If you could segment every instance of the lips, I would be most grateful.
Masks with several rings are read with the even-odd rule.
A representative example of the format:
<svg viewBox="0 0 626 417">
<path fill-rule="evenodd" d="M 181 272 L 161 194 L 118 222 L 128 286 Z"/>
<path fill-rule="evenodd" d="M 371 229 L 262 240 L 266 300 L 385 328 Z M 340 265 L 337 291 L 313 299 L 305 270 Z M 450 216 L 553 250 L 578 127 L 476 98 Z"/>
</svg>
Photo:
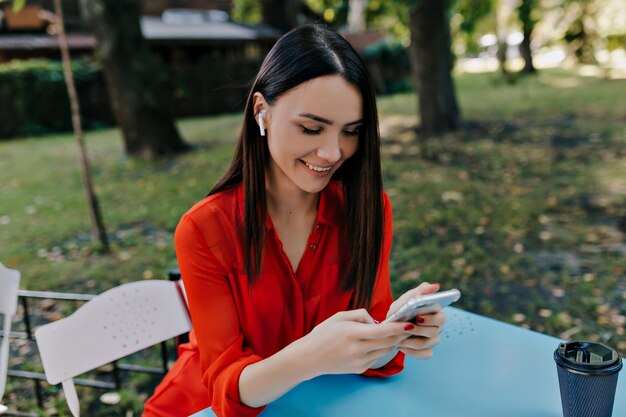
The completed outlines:
<svg viewBox="0 0 626 417">
<path fill-rule="evenodd" d="M 329 166 L 325 167 L 311 164 L 305 161 L 302 161 L 306 167 L 313 171 L 317 172 L 321 172 L 321 173 L 330 171 L 333 167 L 334 166 Z"/>
</svg>

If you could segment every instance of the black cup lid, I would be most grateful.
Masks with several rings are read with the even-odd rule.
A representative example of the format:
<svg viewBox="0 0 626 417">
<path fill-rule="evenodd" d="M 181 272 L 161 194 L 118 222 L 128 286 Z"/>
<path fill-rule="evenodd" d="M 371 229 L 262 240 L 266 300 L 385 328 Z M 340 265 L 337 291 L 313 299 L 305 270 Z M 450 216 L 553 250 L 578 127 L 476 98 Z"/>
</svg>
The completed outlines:
<svg viewBox="0 0 626 417">
<path fill-rule="evenodd" d="M 586 372 L 601 371 L 606 374 L 617 372 L 622 368 L 622 360 L 619 354 L 613 349 L 600 343 L 576 341 L 574 342 L 561 343 L 555 352 L 555 360 L 565 366 L 572 369 L 582 372 Z"/>
</svg>

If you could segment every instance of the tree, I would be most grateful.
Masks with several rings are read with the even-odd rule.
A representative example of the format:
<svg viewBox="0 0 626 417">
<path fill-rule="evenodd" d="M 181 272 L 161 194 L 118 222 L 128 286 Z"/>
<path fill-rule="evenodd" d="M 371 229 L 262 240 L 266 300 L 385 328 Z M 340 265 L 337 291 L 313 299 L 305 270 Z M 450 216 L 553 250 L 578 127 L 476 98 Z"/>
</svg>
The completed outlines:
<svg viewBox="0 0 626 417">
<path fill-rule="evenodd" d="M 460 124 L 460 111 L 457 103 L 454 85 L 451 73 L 453 66 L 453 58 L 451 50 L 451 39 L 448 15 L 449 4 L 447 0 L 417 0 L 409 13 L 411 40 L 409 48 L 413 78 L 415 82 L 419 103 L 419 109 L 421 122 L 420 131 L 423 138 L 434 134 L 458 129 Z"/>
<path fill-rule="evenodd" d="M 71 105 L 72 121 L 73 130 L 78 144 L 81 164 L 81 170 L 84 188 L 90 209 L 92 236 L 92 240 L 97 240 L 100 244 L 103 251 L 108 252 L 109 248 L 108 239 L 98 200 L 93 187 L 88 159 L 86 152 L 82 128 L 80 106 L 71 68 L 71 62 L 65 28 L 61 0 L 54 0 L 55 12 L 57 20 L 64 72 L 64 76 Z"/>
<path fill-rule="evenodd" d="M 361 32 L 365 31 L 366 27 L 366 20 L 365 9 L 367 4 L 365 0 L 349 0 L 348 25 L 348 30 L 352 32 Z"/>
<path fill-rule="evenodd" d="M 494 11 L 496 0 L 456 0 L 454 4 L 452 12 L 462 19 L 458 28 L 459 34 L 463 39 L 465 43 L 465 48 L 467 52 L 476 53 L 480 50 L 480 46 L 476 38 L 476 29 L 479 24 L 487 19 Z"/>
<path fill-rule="evenodd" d="M 80 0 L 81 5 L 95 33 L 102 62 L 103 71 L 111 101 L 113 113 L 122 132 L 126 151 L 128 155 L 144 158 L 149 158 L 186 151 L 188 147 L 178 133 L 170 108 L 171 96 L 161 64 L 151 51 L 143 37 L 139 23 L 139 2 L 135 0 Z"/>
<path fill-rule="evenodd" d="M 59 35 L 59 46 L 61 51 L 64 73 L 64 77 L 70 102 L 71 110 L 73 131 L 78 145 L 82 179 L 85 193 L 88 202 L 91 222 L 91 228 L 92 240 L 100 243 L 100 249 L 104 252 L 109 252 L 109 247 L 107 234 L 97 197 L 95 193 L 92 181 L 90 167 L 85 146 L 82 128 L 80 106 L 75 86 L 74 79 L 71 67 L 71 61 L 64 23 L 61 0 L 54 0 L 55 15 L 56 19 L 55 25 Z M 13 10 L 17 13 L 24 5 L 26 0 L 12 0 Z"/>
<path fill-rule="evenodd" d="M 496 55 L 499 63 L 500 72 L 503 79 L 511 83 L 515 81 L 515 79 L 509 71 L 507 67 L 508 43 L 508 36 L 512 25 L 514 5 L 511 1 L 503 0 L 499 0 L 496 4 L 495 25 L 497 40 L 497 51 Z"/>
<path fill-rule="evenodd" d="M 595 17 L 597 11 L 600 6 L 592 0 L 578 0 L 580 1 L 567 0 L 565 3 L 569 6 L 567 11 L 572 11 L 576 17 L 571 23 L 563 39 L 568 43 L 569 48 L 579 63 L 586 64 L 597 64 L 595 53 L 595 44 L 598 40 L 598 36 L 597 23 Z"/>
<path fill-rule="evenodd" d="M 260 0 L 261 18 L 264 23 L 274 27 L 284 32 L 294 28 L 303 23 L 310 21 L 324 21 L 324 17 L 316 12 L 307 4 L 302 0 Z M 239 0 L 237 7 L 241 3 L 249 3 L 249 0 Z M 250 4 L 246 7 L 251 9 Z"/>
<path fill-rule="evenodd" d="M 521 0 L 521 1 L 517 8 L 519 20 L 521 21 L 522 25 L 523 39 L 520 45 L 520 53 L 524 61 L 524 67 L 521 72 L 527 74 L 537 72 L 533 64 L 531 46 L 532 34 L 537 22 L 536 15 L 535 17 L 536 10 L 539 5 L 537 0 Z"/>
<path fill-rule="evenodd" d="M 260 0 L 262 18 L 263 22 L 283 31 L 287 31 L 297 26 L 298 24 L 298 14 L 301 3 L 301 0 Z"/>
</svg>

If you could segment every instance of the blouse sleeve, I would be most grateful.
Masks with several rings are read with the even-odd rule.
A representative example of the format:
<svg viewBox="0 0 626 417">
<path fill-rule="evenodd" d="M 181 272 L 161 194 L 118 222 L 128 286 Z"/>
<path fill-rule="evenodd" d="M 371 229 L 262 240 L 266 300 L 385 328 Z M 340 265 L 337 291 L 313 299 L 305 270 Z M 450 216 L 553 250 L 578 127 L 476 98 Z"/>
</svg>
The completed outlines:
<svg viewBox="0 0 626 417">
<path fill-rule="evenodd" d="M 175 234 L 175 243 L 178 262 L 186 290 L 195 334 L 200 352 L 202 382 L 207 388 L 212 410 L 220 417 L 232 417 L 237 416 L 250 417 L 258 415 L 265 407 L 251 408 L 241 403 L 239 395 L 239 377 L 245 367 L 262 359 L 246 346 L 240 329 L 237 311 L 224 264 L 219 260 L 214 251 L 216 242 L 207 243 L 207 237 L 193 219 L 187 214 L 181 219 Z M 210 230 L 221 230 L 218 225 Z"/>
<path fill-rule="evenodd" d="M 370 314 L 375 320 L 382 322 L 386 317 L 389 307 L 393 301 L 390 284 L 389 263 L 392 241 L 393 230 L 392 223 L 392 208 L 391 203 L 386 193 L 383 193 L 384 226 L 383 233 L 383 246 L 382 250 L 378 276 L 375 285 Z M 404 354 L 399 352 L 391 361 L 381 368 L 368 370 L 362 375 L 369 376 L 390 376 L 398 373 L 402 371 L 404 367 Z"/>
</svg>

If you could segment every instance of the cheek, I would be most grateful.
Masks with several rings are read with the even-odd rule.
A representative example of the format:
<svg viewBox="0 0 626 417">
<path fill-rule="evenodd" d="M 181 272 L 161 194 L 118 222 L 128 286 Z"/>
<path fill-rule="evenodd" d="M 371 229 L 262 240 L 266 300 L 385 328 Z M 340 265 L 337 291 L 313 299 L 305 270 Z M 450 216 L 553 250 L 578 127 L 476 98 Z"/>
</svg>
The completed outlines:
<svg viewBox="0 0 626 417">
<path fill-rule="evenodd" d="M 281 129 L 274 129 L 268 137 L 268 148 L 271 155 L 275 160 L 283 160 L 290 159 L 297 156 L 298 152 L 297 140 L 292 140 L 293 136 L 292 132 Z"/>
<path fill-rule="evenodd" d="M 345 141 L 342 147 L 342 152 L 344 159 L 348 159 L 353 156 L 356 152 L 358 148 L 359 143 L 359 139 L 357 138 L 352 138 L 345 140 Z"/>
</svg>

